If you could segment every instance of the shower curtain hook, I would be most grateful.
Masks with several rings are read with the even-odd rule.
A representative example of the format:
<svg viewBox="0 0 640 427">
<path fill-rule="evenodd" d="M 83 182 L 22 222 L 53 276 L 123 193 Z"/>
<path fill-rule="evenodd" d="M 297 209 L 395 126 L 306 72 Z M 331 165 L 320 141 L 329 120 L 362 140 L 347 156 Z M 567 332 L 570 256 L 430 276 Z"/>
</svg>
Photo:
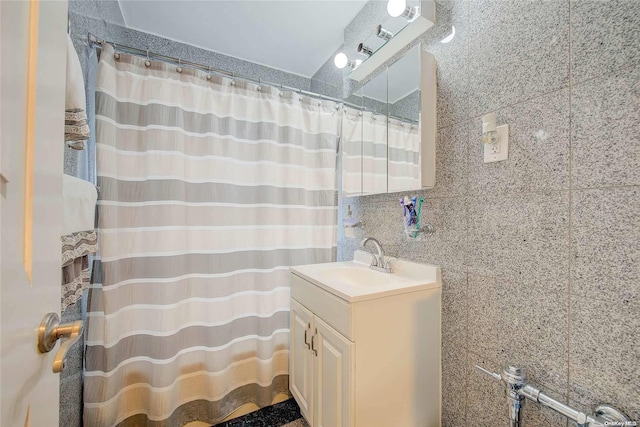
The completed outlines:
<svg viewBox="0 0 640 427">
<path fill-rule="evenodd" d="M 151 63 L 149 55 L 149 50 L 147 47 L 146 52 L 146 58 L 145 65 L 146 67 L 150 67 Z"/>
<path fill-rule="evenodd" d="M 117 47 L 116 43 L 113 43 L 114 50 L 114 57 L 117 60 L 121 59 L 120 58 L 120 53 L 116 52 L 115 51 L 116 49 L 117 51 Z"/>
<path fill-rule="evenodd" d="M 208 72 L 206 76 L 207 81 L 208 80 L 211 80 L 212 76 L 211 75 L 211 66 L 208 66 Z"/>
<path fill-rule="evenodd" d="M 178 68 L 177 66 L 176 70 L 178 73 L 182 73 L 183 71 L 183 69 L 181 65 L 181 60 L 182 59 L 178 58 Z"/>
<path fill-rule="evenodd" d="M 262 90 L 261 85 L 261 79 L 259 76 L 258 81 L 259 85 L 258 86 L 256 89 L 257 91 L 261 91 Z"/>
</svg>

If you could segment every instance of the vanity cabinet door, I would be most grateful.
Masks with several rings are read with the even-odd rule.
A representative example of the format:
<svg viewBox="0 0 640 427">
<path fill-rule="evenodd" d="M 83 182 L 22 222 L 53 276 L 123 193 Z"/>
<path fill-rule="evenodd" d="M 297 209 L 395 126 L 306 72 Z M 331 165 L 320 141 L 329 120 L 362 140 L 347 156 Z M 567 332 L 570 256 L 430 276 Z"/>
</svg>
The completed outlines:
<svg viewBox="0 0 640 427">
<path fill-rule="evenodd" d="M 314 324 L 313 313 L 308 310 L 294 299 L 291 299 L 290 326 L 289 382 L 289 387 L 292 394 L 295 398 L 305 419 L 312 423 L 313 411 L 313 354 L 310 348 Z"/>
<path fill-rule="evenodd" d="M 353 393 L 352 380 L 353 376 L 352 359 L 354 344 L 316 316 L 315 321 L 315 334 L 313 338 L 312 350 L 315 355 L 315 400 L 314 409 L 315 413 L 313 427 L 353 427 L 352 413 L 353 415 L 352 400 Z"/>
</svg>

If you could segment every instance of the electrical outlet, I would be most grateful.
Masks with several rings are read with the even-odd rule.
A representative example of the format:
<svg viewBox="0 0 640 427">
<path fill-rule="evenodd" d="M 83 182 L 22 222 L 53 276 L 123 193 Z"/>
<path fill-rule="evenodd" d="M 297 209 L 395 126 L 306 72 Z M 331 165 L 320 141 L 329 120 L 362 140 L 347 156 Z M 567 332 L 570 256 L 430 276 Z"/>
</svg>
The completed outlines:
<svg viewBox="0 0 640 427">
<path fill-rule="evenodd" d="M 498 134 L 498 142 L 495 144 L 484 144 L 484 163 L 496 162 L 506 160 L 508 159 L 509 137 L 509 126 L 507 125 L 497 126 L 496 130 Z"/>
</svg>

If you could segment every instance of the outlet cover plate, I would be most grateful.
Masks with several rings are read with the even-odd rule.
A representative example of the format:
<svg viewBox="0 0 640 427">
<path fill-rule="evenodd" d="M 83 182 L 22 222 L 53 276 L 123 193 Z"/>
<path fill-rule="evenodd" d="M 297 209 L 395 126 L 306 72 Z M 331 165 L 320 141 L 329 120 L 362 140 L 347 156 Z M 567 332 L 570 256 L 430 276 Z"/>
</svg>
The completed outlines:
<svg viewBox="0 0 640 427">
<path fill-rule="evenodd" d="M 484 163 L 488 163 L 502 161 L 508 159 L 509 139 L 509 125 L 503 125 L 496 128 L 498 135 L 498 141 L 499 141 L 496 145 L 497 151 L 492 144 L 484 144 Z"/>
</svg>

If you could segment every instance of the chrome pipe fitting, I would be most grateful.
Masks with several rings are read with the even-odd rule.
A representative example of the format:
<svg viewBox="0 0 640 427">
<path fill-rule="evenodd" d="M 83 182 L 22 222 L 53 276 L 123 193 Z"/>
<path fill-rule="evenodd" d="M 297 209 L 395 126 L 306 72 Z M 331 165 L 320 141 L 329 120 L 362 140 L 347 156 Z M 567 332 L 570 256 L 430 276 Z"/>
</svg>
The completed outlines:
<svg viewBox="0 0 640 427">
<path fill-rule="evenodd" d="M 552 409 L 577 423 L 577 427 L 602 427 L 608 425 L 629 425 L 630 419 L 622 412 L 607 405 L 600 405 L 595 407 L 592 414 L 579 411 L 561 402 L 554 399 L 527 382 L 525 371 L 514 366 L 507 366 L 501 374 L 494 373 L 476 365 L 476 369 L 503 383 L 506 389 L 506 396 L 509 407 L 509 427 L 520 427 L 521 417 L 520 411 L 524 399 L 526 398 Z"/>
<path fill-rule="evenodd" d="M 377 27 L 376 32 L 377 37 L 381 38 L 387 41 L 394 37 L 395 34 L 385 28 L 384 29 L 380 23 Z"/>
<path fill-rule="evenodd" d="M 359 43 L 358 48 L 357 46 L 357 51 L 362 54 L 367 56 L 371 56 L 373 54 L 373 50 L 362 43 Z"/>
<path fill-rule="evenodd" d="M 508 406 L 510 427 L 520 427 L 521 419 L 520 409 L 521 410 L 524 397 L 520 395 L 520 391 L 526 384 L 526 376 L 523 370 L 517 367 L 509 365 L 502 373 L 501 378 L 506 387 L 506 397 Z"/>
</svg>

